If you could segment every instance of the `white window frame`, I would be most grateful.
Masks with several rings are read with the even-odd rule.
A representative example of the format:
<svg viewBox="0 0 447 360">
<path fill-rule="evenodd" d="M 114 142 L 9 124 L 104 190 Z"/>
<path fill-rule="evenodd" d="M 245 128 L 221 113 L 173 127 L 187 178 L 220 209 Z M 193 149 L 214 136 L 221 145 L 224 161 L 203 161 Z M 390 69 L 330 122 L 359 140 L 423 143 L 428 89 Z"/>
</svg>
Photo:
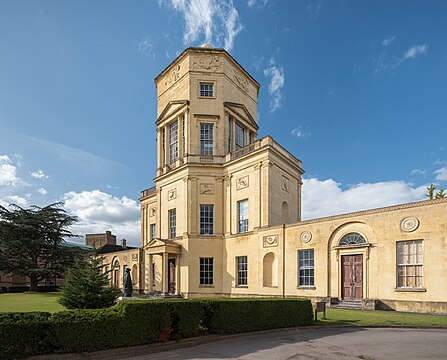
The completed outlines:
<svg viewBox="0 0 447 360">
<path fill-rule="evenodd" d="M 207 236 L 214 236 L 214 205 L 210 204 L 201 204 L 200 207 L 200 235 Z"/>
<path fill-rule="evenodd" d="M 200 123 L 200 154 L 203 156 L 213 156 L 214 154 L 214 124 L 210 123 Z"/>
<path fill-rule="evenodd" d="M 315 285 L 315 274 L 314 265 L 315 253 L 314 249 L 303 249 L 298 251 L 298 287 L 309 287 L 313 288 Z"/>
<path fill-rule="evenodd" d="M 214 258 L 212 257 L 201 257 L 199 260 L 199 285 L 202 286 L 210 286 L 214 285 Z"/>
<path fill-rule="evenodd" d="M 424 289 L 424 243 L 422 239 L 415 240 L 397 241 L 396 244 L 396 289 Z M 411 278 L 413 278 L 414 286 L 408 285 Z M 412 245 L 416 247 L 416 252 L 412 254 Z M 403 278 L 403 284 L 399 285 L 401 280 L 398 278 Z M 405 246 L 407 248 L 406 255 L 404 251 Z M 420 283 L 418 282 L 417 278 L 420 278 Z M 421 251 L 419 253 L 419 247 Z M 417 274 L 419 270 L 420 274 Z M 408 270 L 412 269 L 412 271 Z M 412 274 L 408 273 L 412 272 Z"/>
<path fill-rule="evenodd" d="M 198 94 L 200 98 L 215 98 L 215 83 L 211 81 L 200 81 L 199 84 L 198 91 L 199 89 L 199 94 Z"/>
<path fill-rule="evenodd" d="M 246 256 L 237 256 L 236 259 L 236 285 L 240 287 L 247 287 L 248 285 L 248 256 L 244 255 Z"/>
<path fill-rule="evenodd" d="M 169 165 L 174 164 L 177 160 L 179 155 L 178 138 L 178 122 L 176 121 L 169 125 L 168 139 L 169 145 Z"/>
<path fill-rule="evenodd" d="M 152 224 L 150 224 L 150 240 L 154 240 L 156 237 L 156 224 L 154 223 Z"/>
<path fill-rule="evenodd" d="M 238 233 L 243 233 L 248 232 L 249 217 L 248 214 L 249 210 L 248 205 L 248 199 L 244 199 L 237 202 L 238 228 Z"/>
<path fill-rule="evenodd" d="M 170 209 L 168 213 L 169 223 L 169 238 L 171 239 L 176 237 L 176 209 L 174 208 L 175 209 Z"/>
</svg>

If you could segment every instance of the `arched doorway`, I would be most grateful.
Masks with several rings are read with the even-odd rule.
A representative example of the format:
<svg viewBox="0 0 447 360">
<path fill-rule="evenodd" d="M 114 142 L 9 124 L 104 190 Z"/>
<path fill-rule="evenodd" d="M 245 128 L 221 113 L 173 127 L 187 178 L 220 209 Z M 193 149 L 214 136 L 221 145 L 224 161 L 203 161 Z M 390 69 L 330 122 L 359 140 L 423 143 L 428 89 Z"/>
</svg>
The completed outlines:
<svg viewBox="0 0 447 360">
<path fill-rule="evenodd" d="M 120 266 L 120 263 L 118 259 L 116 259 L 113 264 L 113 284 L 118 288 L 122 287 L 121 286 Z"/>
</svg>

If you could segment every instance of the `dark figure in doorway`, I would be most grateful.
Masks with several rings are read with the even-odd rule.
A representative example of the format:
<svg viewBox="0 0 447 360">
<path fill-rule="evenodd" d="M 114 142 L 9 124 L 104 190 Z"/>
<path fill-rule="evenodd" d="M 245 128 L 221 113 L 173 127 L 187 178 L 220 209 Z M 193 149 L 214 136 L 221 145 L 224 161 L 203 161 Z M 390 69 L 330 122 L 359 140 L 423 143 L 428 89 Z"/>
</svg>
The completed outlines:
<svg viewBox="0 0 447 360">
<path fill-rule="evenodd" d="M 126 272 L 124 276 L 124 296 L 127 297 L 132 297 L 133 289 L 132 284 L 131 273 L 130 275 L 131 270 L 130 268 L 126 268 Z"/>
</svg>

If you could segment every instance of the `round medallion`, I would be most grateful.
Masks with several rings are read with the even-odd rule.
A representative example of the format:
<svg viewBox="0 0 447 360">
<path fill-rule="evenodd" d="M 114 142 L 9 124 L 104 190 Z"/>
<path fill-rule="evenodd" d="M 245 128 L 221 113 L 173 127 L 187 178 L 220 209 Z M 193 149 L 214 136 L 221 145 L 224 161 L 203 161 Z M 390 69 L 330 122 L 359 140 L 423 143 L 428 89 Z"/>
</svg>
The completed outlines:
<svg viewBox="0 0 447 360">
<path fill-rule="evenodd" d="M 309 231 L 303 231 L 300 236 L 301 242 L 306 243 L 310 242 L 310 241 L 312 238 L 312 233 Z"/>
<path fill-rule="evenodd" d="M 400 226 L 402 231 L 406 232 L 410 232 L 414 231 L 418 228 L 419 224 L 419 220 L 415 217 L 407 217 L 402 220 Z"/>
</svg>

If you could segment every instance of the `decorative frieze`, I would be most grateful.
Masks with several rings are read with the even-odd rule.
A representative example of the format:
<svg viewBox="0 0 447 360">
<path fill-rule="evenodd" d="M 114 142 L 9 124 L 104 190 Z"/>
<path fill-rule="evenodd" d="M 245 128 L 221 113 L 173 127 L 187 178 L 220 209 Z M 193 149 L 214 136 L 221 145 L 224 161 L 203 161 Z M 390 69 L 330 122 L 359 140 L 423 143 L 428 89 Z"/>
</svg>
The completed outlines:
<svg viewBox="0 0 447 360">
<path fill-rule="evenodd" d="M 415 217 L 405 217 L 401 222 L 400 227 L 402 231 L 407 232 L 412 232 L 416 230 L 419 226 L 419 220 Z"/>
<path fill-rule="evenodd" d="M 278 242 L 279 236 L 277 235 L 270 235 L 268 236 L 264 236 L 263 239 L 263 247 L 265 248 L 272 247 L 276 247 L 278 246 Z"/>
<path fill-rule="evenodd" d="M 166 75 L 165 86 L 167 87 L 169 86 L 178 80 L 180 76 L 180 65 L 176 65 L 172 70 L 170 70 L 169 74 Z"/>
<path fill-rule="evenodd" d="M 173 190 L 169 190 L 168 193 L 168 201 L 175 199 L 176 199 L 176 195 L 177 195 L 176 189 L 171 189 Z"/>
<path fill-rule="evenodd" d="M 214 184 L 204 183 L 202 184 L 200 184 L 200 194 L 209 195 L 215 194 L 214 193 Z"/>
<path fill-rule="evenodd" d="M 218 56 L 208 56 L 206 57 L 201 57 L 193 61 L 193 69 L 195 70 L 199 69 L 200 70 L 215 71 L 213 72 L 220 70 L 222 66 L 222 64 Z"/>
<path fill-rule="evenodd" d="M 246 188 L 249 186 L 249 176 L 245 176 L 236 180 L 236 189 L 239 190 Z"/>
<path fill-rule="evenodd" d="M 248 93 L 249 91 L 249 83 L 247 79 L 241 76 L 235 71 L 233 78 L 238 86 L 245 92 Z"/>
</svg>

